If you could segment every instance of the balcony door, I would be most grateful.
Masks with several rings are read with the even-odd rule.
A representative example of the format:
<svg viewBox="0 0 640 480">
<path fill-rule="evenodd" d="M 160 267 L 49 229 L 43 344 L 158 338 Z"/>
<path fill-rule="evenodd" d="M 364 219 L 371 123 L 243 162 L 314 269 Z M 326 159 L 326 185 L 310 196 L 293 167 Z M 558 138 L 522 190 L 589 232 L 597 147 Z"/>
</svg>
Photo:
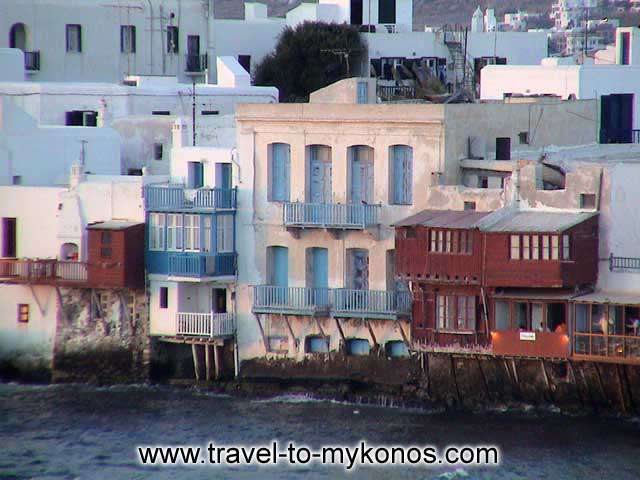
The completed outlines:
<svg viewBox="0 0 640 480">
<path fill-rule="evenodd" d="M 347 289 L 362 290 L 369 290 L 369 255 L 368 250 L 362 249 L 348 249 L 347 252 L 346 279 L 345 285 Z"/>
<path fill-rule="evenodd" d="M 198 72 L 202 70 L 204 66 L 200 62 L 200 35 L 188 35 L 187 40 L 187 70 L 191 72 Z"/>
<path fill-rule="evenodd" d="M 213 313 L 227 313 L 227 300 L 226 289 L 222 288 L 212 288 L 212 303 L 211 308 Z"/>
<path fill-rule="evenodd" d="M 4 217 L 2 220 L 2 245 L 1 256 L 5 258 L 15 258 L 17 254 L 17 237 L 16 218 L 8 217 Z"/>
<path fill-rule="evenodd" d="M 215 168 L 215 186 L 222 189 L 227 190 L 232 189 L 232 168 L 230 163 L 216 163 Z"/>
<path fill-rule="evenodd" d="M 188 162 L 188 169 L 187 188 L 191 189 L 195 189 L 203 187 L 204 175 L 204 170 L 202 162 Z"/>
<path fill-rule="evenodd" d="M 323 248 L 314 247 L 307 249 L 306 265 L 307 275 L 307 286 L 314 290 L 310 292 L 310 303 L 317 305 L 326 305 L 328 301 L 328 249 Z"/>
<path fill-rule="evenodd" d="M 268 278 L 269 284 L 273 286 L 286 287 L 288 286 L 288 248 L 279 246 L 274 246 L 272 247 L 268 247 Z"/>
<path fill-rule="evenodd" d="M 11 27 L 9 35 L 9 47 L 19 49 L 26 52 L 26 40 L 27 38 L 25 25 L 22 23 L 16 23 Z"/>
<path fill-rule="evenodd" d="M 307 153 L 309 173 L 308 186 L 308 201 L 311 203 L 330 203 L 332 199 L 332 171 L 331 148 L 323 145 L 311 145 L 307 147 Z"/>
<path fill-rule="evenodd" d="M 373 156 L 373 148 L 363 145 L 352 146 L 348 148 L 349 172 L 349 203 L 354 204 L 373 204 L 374 173 Z"/>
</svg>

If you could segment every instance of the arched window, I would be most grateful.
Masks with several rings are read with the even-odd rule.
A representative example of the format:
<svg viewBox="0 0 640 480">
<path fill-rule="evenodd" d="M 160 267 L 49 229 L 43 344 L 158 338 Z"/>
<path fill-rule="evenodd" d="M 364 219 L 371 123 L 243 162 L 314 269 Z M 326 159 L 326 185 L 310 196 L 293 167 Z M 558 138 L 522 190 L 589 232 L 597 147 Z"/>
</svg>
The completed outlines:
<svg viewBox="0 0 640 480">
<path fill-rule="evenodd" d="M 26 26 L 22 23 L 15 23 L 11 28 L 9 34 L 9 44 L 10 48 L 17 48 L 23 51 L 27 50 L 26 49 Z"/>
<path fill-rule="evenodd" d="M 78 245 L 74 243 L 65 243 L 61 245 L 60 256 L 61 261 L 78 261 L 79 255 Z"/>
</svg>

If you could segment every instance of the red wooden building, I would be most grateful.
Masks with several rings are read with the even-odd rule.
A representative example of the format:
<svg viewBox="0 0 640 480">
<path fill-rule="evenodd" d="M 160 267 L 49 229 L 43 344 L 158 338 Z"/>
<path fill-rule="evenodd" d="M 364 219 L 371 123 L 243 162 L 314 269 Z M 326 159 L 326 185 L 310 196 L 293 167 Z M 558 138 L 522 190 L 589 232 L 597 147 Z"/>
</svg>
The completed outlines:
<svg viewBox="0 0 640 480">
<path fill-rule="evenodd" d="M 88 265 L 88 282 L 90 286 L 105 288 L 123 288 L 142 289 L 145 285 L 144 256 L 144 245 L 145 225 L 142 223 L 111 220 L 87 225 L 88 247 L 87 261 Z"/>
<path fill-rule="evenodd" d="M 571 320 L 569 301 L 596 282 L 598 259 L 598 233 L 597 214 L 590 212 L 549 212 L 502 209 L 491 213 L 463 211 L 425 211 L 404 220 L 396 225 L 396 254 L 398 275 L 411 282 L 414 296 L 412 334 L 414 341 L 436 348 L 469 349 L 477 350 L 490 347 L 495 354 L 561 358 L 570 355 L 569 325 Z"/>
</svg>

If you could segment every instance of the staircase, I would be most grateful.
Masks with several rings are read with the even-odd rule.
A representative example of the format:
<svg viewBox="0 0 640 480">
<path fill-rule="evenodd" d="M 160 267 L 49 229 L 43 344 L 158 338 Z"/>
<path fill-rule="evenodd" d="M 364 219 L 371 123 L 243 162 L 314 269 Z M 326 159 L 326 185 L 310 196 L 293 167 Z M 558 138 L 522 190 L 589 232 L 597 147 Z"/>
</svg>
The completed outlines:
<svg viewBox="0 0 640 480">
<path fill-rule="evenodd" d="M 450 53 L 452 63 L 447 66 L 448 71 L 452 72 L 454 89 L 453 93 L 457 93 L 461 90 L 465 90 L 470 97 L 475 99 L 475 84 L 473 60 L 467 54 L 465 62 L 465 46 L 468 28 L 458 25 L 445 25 L 442 30 L 444 37 L 444 42 Z"/>
</svg>

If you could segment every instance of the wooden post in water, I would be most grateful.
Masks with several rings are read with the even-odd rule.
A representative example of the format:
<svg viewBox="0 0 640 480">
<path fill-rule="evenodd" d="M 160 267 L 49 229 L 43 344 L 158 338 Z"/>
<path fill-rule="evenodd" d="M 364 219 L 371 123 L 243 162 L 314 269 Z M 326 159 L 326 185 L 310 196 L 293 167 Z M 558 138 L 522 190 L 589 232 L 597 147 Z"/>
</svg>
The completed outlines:
<svg viewBox="0 0 640 480">
<path fill-rule="evenodd" d="M 206 381 L 210 381 L 211 377 L 211 368 L 210 362 L 211 364 L 210 353 L 210 345 L 207 343 L 204 344 L 205 356 L 205 379 Z"/>
<path fill-rule="evenodd" d="M 215 346 L 214 344 L 214 352 L 215 376 L 216 381 L 220 378 L 221 374 L 221 361 L 220 346 L 216 344 Z"/>
<path fill-rule="evenodd" d="M 200 379 L 199 363 L 197 348 L 196 344 L 192 344 L 191 347 L 192 347 L 193 365 L 194 363 L 195 378 L 198 383 Z"/>
</svg>

